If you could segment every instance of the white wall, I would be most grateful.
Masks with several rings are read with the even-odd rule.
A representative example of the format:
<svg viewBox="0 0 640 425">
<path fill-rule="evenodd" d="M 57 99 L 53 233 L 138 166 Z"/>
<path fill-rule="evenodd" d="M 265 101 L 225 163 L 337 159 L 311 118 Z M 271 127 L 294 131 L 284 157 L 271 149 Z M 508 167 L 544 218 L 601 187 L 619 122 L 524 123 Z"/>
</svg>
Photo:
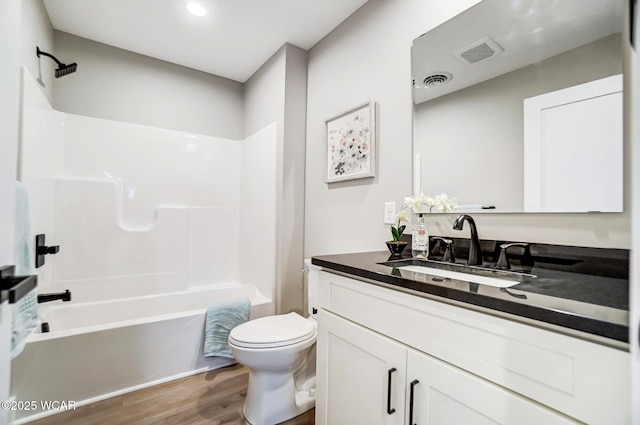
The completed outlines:
<svg viewBox="0 0 640 425">
<path fill-rule="evenodd" d="M 410 50 L 413 39 L 478 2 L 473 0 L 450 2 L 430 0 L 369 0 L 365 5 L 309 51 L 305 216 L 305 256 L 346 252 L 386 250 L 384 242 L 390 239 L 389 227 L 383 224 L 383 206 L 385 201 L 395 201 L 399 203 L 412 192 L 412 119 Z M 378 135 L 378 162 L 375 178 L 328 184 L 323 182 L 323 159 L 324 155 L 323 126 L 326 119 L 370 100 L 377 102 L 379 106 Z"/>
<path fill-rule="evenodd" d="M 18 135 L 19 93 L 19 61 L 20 55 L 19 44 L 15 36 L 20 30 L 20 0 L 3 0 L 0 4 L 0 56 L 3 62 L 0 68 L 0 132 L 0 196 L 2 200 L 0 204 L 0 258 L 0 266 L 15 264 L 14 259 L 14 219 L 16 164 Z M 9 399 L 11 336 L 11 311 L 5 302 L 0 309 L 0 401 Z M 0 424 L 8 423 L 9 412 L 3 408 L 0 412 Z"/>
<path fill-rule="evenodd" d="M 382 223 L 384 201 L 395 201 L 399 204 L 412 193 L 412 122 L 410 49 L 413 39 L 477 2 L 445 2 L 434 0 L 399 0 L 395 1 L 371 0 L 310 50 L 307 128 L 307 157 L 305 236 L 305 256 L 349 252 L 383 250 L 390 235 L 388 226 Z M 622 248 L 630 248 L 630 193 L 628 183 L 625 194 L 625 213 L 597 215 L 581 214 L 479 214 L 475 217 L 481 238 L 530 241 L 544 243 Z M 322 136 L 324 120 L 369 99 L 379 103 L 379 120 L 378 165 L 376 178 L 329 184 L 323 182 L 322 168 L 324 151 Z M 426 223 L 431 234 L 468 237 L 468 231 L 458 232 L 451 230 L 455 214 L 428 216 Z M 630 162 L 625 162 L 625 182 L 630 182 Z M 628 138 L 625 150 L 631 149 Z"/>
<path fill-rule="evenodd" d="M 13 0 L 1 2 L 0 9 L 0 53 L 4 64 L 0 67 L 0 128 L 0 194 L 3 198 L 0 209 L 0 234 L 3 240 L 0 244 L 0 266 L 15 264 L 13 257 L 14 235 L 14 224 L 15 186 L 17 163 L 16 159 L 18 146 L 19 88 L 20 74 L 19 63 L 20 53 L 19 46 L 15 39 L 15 34 L 20 31 L 20 2 Z"/>
</svg>

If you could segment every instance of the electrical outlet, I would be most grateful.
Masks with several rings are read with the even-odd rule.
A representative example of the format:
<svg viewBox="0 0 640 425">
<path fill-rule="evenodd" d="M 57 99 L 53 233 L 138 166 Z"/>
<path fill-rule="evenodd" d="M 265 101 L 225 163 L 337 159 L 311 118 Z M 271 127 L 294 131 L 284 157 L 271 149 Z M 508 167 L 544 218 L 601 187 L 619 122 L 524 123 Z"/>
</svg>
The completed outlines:
<svg viewBox="0 0 640 425">
<path fill-rule="evenodd" d="M 393 224 L 395 223 L 396 215 L 396 202 L 385 202 L 384 211 L 384 224 Z"/>
</svg>

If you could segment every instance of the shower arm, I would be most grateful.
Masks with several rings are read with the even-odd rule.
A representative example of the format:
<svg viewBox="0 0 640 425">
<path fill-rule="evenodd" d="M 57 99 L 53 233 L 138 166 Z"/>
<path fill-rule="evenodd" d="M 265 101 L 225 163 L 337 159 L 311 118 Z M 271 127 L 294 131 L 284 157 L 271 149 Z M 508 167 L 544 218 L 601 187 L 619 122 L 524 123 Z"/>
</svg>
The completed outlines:
<svg viewBox="0 0 640 425">
<path fill-rule="evenodd" d="M 64 67 L 67 66 L 52 55 L 48 53 L 41 51 L 37 45 L 37 56 L 39 57 L 42 55 L 46 56 L 50 58 L 56 62 L 60 67 Z"/>
</svg>

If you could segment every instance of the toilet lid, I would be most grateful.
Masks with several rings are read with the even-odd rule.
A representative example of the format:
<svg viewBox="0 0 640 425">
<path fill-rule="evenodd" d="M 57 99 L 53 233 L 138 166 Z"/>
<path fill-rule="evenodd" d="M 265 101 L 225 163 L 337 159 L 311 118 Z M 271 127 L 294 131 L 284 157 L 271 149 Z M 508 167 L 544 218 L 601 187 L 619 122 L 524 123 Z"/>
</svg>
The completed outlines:
<svg viewBox="0 0 640 425">
<path fill-rule="evenodd" d="M 253 348 L 272 348 L 290 345 L 306 340 L 312 337 L 316 334 L 316 328 L 313 322 L 306 319 L 296 313 L 293 312 L 286 314 L 264 317 L 244 323 L 231 330 L 229 337 L 229 342 L 240 347 Z"/>
</svg>

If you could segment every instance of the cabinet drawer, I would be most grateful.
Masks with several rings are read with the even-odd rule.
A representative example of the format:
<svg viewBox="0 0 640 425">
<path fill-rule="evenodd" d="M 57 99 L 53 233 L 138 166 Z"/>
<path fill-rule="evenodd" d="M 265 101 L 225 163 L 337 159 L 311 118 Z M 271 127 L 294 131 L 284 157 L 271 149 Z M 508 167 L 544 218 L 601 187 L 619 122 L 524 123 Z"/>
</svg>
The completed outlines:
<svg viewBox="0 0 640 425">
<path fill-rule="evenodd" d="M 630 401 L 629 356 L 626 352 L 561 334 L 413 295 L 323 271 L 320 275 L 320 307 L 406 344 L 419 350 L 528 397 L 577 419 L 592 424 L 629 424 Z"/>
<path fill-rule="evenodd" d="M 414 424 L 445 425 L 457 424 L 474 425 L 577 425 L 578 422 L 538 403 L 432 357 L 412 350 L 408 350 L 407 363 L 407 379 L 409 383 L 408 406 L 406 410 L 412 420 L 406 423 Z"/>
</svg>

